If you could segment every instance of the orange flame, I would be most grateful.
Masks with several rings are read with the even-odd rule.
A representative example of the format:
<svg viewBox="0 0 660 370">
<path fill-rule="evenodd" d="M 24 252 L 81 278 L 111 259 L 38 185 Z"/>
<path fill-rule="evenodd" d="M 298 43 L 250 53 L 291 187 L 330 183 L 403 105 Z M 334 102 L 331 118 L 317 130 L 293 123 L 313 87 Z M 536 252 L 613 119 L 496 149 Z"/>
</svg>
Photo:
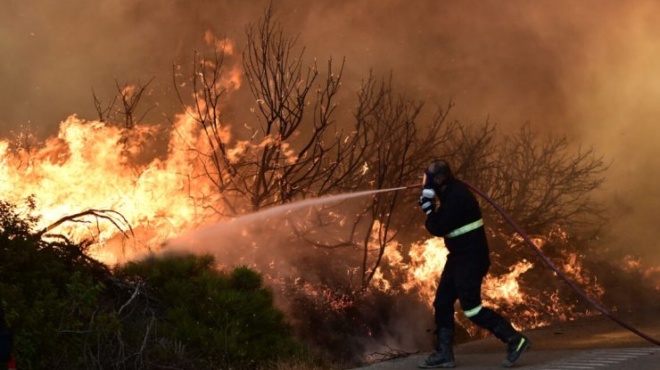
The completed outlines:
<svg viewBox="0 0 660 370">
<path fill-rule="evenodd" d="M 510 272 L 499 277 L 494 276 L 489 274 L 484 281 L 483 287 L 484 295 L 484 299 L 490 306 L 499 307 L 501 302 L 509 304 L 518 304 L 526 302 L 523 294 L 520 290 L 520 286 L 518 280 L 520 276 L 533 267 L 533 264 L 524 260 L 510 268 Z"/>
<path fill-rule="evenodd" d="M 415 291 L 425 303 L 431 306 L 440 276 L 447 260 L 448 252 L 442 238 L 431 238 L 419 243 L 413 244 L 407 256 L 403 256 L 400 251 L 392 248 L 387 250 L 385 255 L 390 266 L 397 266 L 404 272 L 400 286 L 402 291 L 406 292 Z M 530 262 L 522 261 L 511 268 L 509 273 L 501 276 L 487 275 L 484 281 L 483 288 L 485 295 L 484 299 L 486 303 L 498 308 L 501 302 L 512 304 L 525 302 L 517 279 L 534 265 Z M 391 282 L 384 280 L 383 274 L 379 274 L 376 286 L 382 290 L 387 291 L 393 286 Z M 403 260 L 411 261 L 405 264 Z"/>
<path fill-rule="evenodd" d="M 0 184 L 0 191 L 7 200 L 16 202 L 33 194 L 42 217 L 37 227 L 43 228 L 63 217 L 89 209 L 111 209 L 122 214 L 136 231 L 141 245 L 152 247 L 186 229 L 217 218 L 206 206 L 215 202 L 211 185 L 204 178 L 195 152 L 188 149 L 193 145 L 203 151 L 206 146 L 193 119 L 180 115 L 170 136 L 166 155 L 162 158 L 155 158 L 143 165 L 135 165 L 129 158 L 144 155 L 145 140 L 155 131 L 153 127 L 137 127 L 129 132 L 98 121 L 85 121 L 73 115 L 61 123 L 58 137 L 47 140 L 42 148 L 29 151 L 18 149 L 13 151 L 8 141 L 0 140 L 0 175 L 3 180 Z M 66 224 L 56 231 L 78 240 L 87 237 L 96 223 L 84 224 Z M 118 234 L 119 230 L 101 222 L 98 235 L 99 245 L 108 250 L 106 243 Z M 106 252 L 96 256 L 107 262 L 117 262 L 121 257 Z M 135 140 L 122 140 L 128 135 Z"/>
</svg>

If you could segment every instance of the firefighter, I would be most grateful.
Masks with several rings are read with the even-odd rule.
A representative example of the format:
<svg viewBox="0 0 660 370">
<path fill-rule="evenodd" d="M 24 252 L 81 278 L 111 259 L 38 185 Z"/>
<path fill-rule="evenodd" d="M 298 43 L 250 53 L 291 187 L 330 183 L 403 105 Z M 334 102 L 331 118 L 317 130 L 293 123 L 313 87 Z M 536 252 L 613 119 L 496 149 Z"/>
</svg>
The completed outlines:
<svg viewBox="0 0 660 370">
<path fill-rule="evenodd" d="M 443 160 L 436 160 L 430 164 L 426 170 L 422 193 L 419 203 L 426 216 L 425 226 L 430 234 L 443 238 L 449 254 L 440 279 L 433 304 L 437 336 L 437 349 L 419 364 L 418 368 L 451 368 L 455 366 L 452 347 L 454 327 L 454 305 L 457 299 L 464 313 L 472 322 L 488 330 L 507 345 L 507 354 L 503 363 L 505 367 L 510 367 L 531 344 L 529 339 L 514 329 L 508 321 L 496 312 L 482 305 L 481 296 L 482 281 L 490 266 L 489 249 L 479 205 L 475 197 L 464 183 L 454 177 L 448 163 Z M 436 196 L 440 204 L 436 206 Z"/>
</svg>

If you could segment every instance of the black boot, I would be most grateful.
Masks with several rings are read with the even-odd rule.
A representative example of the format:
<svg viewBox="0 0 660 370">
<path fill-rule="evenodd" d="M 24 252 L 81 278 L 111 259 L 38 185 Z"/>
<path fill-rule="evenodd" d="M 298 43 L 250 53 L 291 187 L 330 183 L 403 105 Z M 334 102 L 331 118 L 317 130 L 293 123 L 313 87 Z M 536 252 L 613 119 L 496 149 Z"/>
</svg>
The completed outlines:
<svg viewBox="0 0 660 370">
<path fill-rule="evenodd" d="M 455 367 L 452 345 L 453 345 L 453 330 L 448 328 L 438 328 L 438 342 L 437 349 L 418 365 L 419 368 L 451 368 Z"/>
<path fill-rule="evenodd" d="M 516 331 L 507 321 L 502 321 L 494 328 L 493 332 L 495 336 L 507 344 L 507 356 L 503 363 L 503 367 L 511 367 L 519 358 L 522 353 L 531 347 L 531 342 L 527 337 Z"/>
</svg>

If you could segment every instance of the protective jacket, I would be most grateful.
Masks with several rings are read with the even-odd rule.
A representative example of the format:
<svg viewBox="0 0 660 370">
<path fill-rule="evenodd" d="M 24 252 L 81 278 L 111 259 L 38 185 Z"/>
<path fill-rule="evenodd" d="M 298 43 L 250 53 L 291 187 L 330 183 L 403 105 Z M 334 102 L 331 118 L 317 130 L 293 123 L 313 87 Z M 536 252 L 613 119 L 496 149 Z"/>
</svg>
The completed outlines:
<svg viewBox="0 0 660 370">
<path fill-rule="evenodd" d="M 476 198 L 464 183 L 454 178 L 447 179 L 445 188 L 440 192 L 436 192 L 441 204 L 427 216 L 425 226 L 432 235 L 444 238 L 444 242 L 450 253 L 449 257 L 453 259 L 463 256 L 470 256 L 469 259 L 475 262 L 482 262 L 490 265 L 488 244 L 482 221 L 482 214 Z"/>
</svg>

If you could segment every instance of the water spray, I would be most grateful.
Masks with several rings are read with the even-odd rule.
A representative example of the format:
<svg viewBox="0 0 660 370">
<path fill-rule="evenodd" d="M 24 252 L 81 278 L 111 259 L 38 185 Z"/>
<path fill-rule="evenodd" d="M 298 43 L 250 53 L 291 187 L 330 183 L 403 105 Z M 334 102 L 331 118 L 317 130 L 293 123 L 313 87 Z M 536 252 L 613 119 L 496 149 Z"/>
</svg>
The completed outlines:
<svg viewBox="0 0 660 370">
<path fill-rule="evenodd" d="M 325 204 L 335 202 L 382 193 L 397 191 L 419 187 L 419 185 L 410 185 L 393 188 L 371 190 L 367 190 L 351 193 L 346 193 L 315 198 L 306 199 L 292 203 L 288 203 L 265 209 L 252 213 L 240 216 L 230 220 L 220 222 L 206 226 L 194 231 L 169 240 L 164 243 L 165 249 L 162 250 L 169 252 L 179 249 L 186 249 L 189 244 L 205 240 L 216 240 L 217 236 L 229 233 L 229 230 L 234 229 L 241 225 L 256 224 L 274 216 L 278 216 L 302 209 Z"/>
<path fill-rule="evenodd" d="M 590 297 L 549 259 L 532 241 L 522 228 L 515 223 L 511 217 L 506 214 L 497 203 L 494 202 L 486 193 L 475 187 L 469 184 L 464 182 L 466 186 L 476 193 L 489 203 L 502 217 L 505 221 L 511 225 L 515 230 L 524 240 L 527 245 L 539 256 L 546 266 L 555 272 L 557 276 L 567 283 L 571 289 L 584 299 L 598 311 L 621 326 L 642 338 L 655 345 L 660 346 L 660 341 L 657 340 L 642 332 L 618 318 L 609 310 L 604 307 Z M 413 184 L 399 189 L 420 189 L 423 184 Z"/>
</svg>

